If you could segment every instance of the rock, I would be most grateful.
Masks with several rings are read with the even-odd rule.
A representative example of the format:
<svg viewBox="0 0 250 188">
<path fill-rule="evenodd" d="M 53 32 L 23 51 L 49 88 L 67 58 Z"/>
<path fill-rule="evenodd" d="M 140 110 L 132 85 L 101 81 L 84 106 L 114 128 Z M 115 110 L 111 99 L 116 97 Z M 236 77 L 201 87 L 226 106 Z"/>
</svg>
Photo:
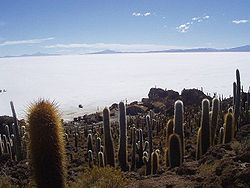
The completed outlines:
<svg viewBox="0 0 250 188">
<path fill-rule="evenodd" d="M 200 106 L 203 99 L 206 98 L 211 99 L 211 97 L 207 96 L 201 91 L 197 89 L 183 89 L 181 93 L 181 98 L 185 106 L 186 105 L 191 105 Z"/>
<path fill-rule="evenodd" d="M 134 105 L 129 105 L 126 109 L 127 115 L 133 115 L 131 116 L 137 115 L 141 113 L 145 113 L 147 111 L 147 107 L 142 106 L 137 104 L 132 104 Z"/>
<path fill-rule="evenodd" d="M 155 100 L 162 99 L 166 98 L 174 100 L 177 100 L 179 96 L 179 93 L 175 91 L 171 90 L 164 90 L 160 88 L 151 88 L 149 92 L 148 96 L 150 100 Z"/>
</svg>

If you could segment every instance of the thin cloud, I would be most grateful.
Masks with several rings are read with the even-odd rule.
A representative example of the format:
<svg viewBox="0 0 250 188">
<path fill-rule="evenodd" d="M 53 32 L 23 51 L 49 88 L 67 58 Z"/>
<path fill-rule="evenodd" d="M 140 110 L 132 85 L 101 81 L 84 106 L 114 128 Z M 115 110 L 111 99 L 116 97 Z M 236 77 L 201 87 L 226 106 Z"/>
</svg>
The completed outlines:
<svg viewBox="0 0 250 188">
<path fill-rule="evenodd" d="M 13 45 L 28 44 L 36 44 L 51 40 L 55 39 L 52 37 L 48 37 L 50 38 L 43 38 L 35 39 L 21 40 L 5 41 L 1 43 L 0 42 L 0 46 L 6 46 Z"/>
<path fill-rule="evenodd" d="M 248 21 L 250 20 L 243 19 L 241 20 L 233 20 L 232 23 L 237 24 L 242 24 L 250 22 Z"/>
<path fill-rule="evenodd" d="M 185 33 L 188 32 L 191 27 L 191 25 L 202 22 L 205 20 L 209 19 L 211 17 L 207 15 L 205 16 L 199 17 L 195 17 L 191 18 L 191 19 L 190 21 L 180 25 L 176 27 L 177 31 L 181 33 Z"/>
<path fill-rule="evenodd" d="M 53 38 L 55 37 L 50 37 L 48 38 L 43 38 L 35 39 L 21 40 L 17 40 L 5 41 L 1 43 L 0 42 L 0 46 L 8 46 L 15 45 L 30 44 L 37 44 L 47 41 L 55 39 Z"/>
<path fill-rule="evenodd" d="M 132 16 L 138 17 L 141 16 L 148 17 L 146 16 L 151 16 L 152 15 L 151 12 L 147 12 L 143 13 L 139 12 L 134 12 L 133 11 Z"/>
<path fill-rule="evenodd" d="M 72 43 L 70 44 L 57 44 L 44 46 L 44 48 L 53 49 L 77 49 L 92 50 L 92 51 L 99 50 L 104 50 L 108 49 L 112 50 L 128 52 L 131 51 L 143 51 L 160 50 L 173 49 L 180 48 L 180 45 L 179 47 L 175 46 L 164 45 L 156 44 L 128 44 L 110 43 Z"/>
</svg>

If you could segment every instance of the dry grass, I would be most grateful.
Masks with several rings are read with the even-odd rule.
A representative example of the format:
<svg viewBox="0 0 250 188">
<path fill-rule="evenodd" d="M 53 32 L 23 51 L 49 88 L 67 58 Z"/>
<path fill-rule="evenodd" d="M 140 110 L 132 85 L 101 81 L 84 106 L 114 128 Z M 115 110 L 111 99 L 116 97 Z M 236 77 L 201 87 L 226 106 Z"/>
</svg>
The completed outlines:
<svg viewBox="0 0 250 188">
<path fill-rule="evenodd" d="M 205 176 L 211 176 L 213 172 L 215 172 L 216 169 L 220 162 L 219 160 L 216 160 L 212 163 L 208 164 L 203 164 L 199 166 L 198 171 L 200 175 Z"/>
<path fill-rule="evenodd" d="M 95 167 L 92 169 L 87 168 L 77 181 L 76 183 L 72 183 L 71 188 L 80 188 L 84 187 L 85 188 L 120 188 L 124 187 L 130 183 L 130 180 L 126 179 L 126 178 L 122 173 L 120 170 L 117 170 L 113 168 L 109 167 L 101 168 Z"/>
<path fill-rule="evenodd" d="M 1 177 L 0 180 L 0 188 L 17 188 L 17 186 L 11 184 L 10 179 L 5 177 Z"/>
</svg>

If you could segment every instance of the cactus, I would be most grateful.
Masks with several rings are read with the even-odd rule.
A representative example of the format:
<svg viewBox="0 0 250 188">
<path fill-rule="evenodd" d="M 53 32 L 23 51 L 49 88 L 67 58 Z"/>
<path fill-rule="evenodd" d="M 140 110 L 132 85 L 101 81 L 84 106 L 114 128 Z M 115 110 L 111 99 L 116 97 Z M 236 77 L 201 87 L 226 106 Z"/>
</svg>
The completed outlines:
<svg viewBox="0 0 250 188">
<path fill-rule="evenodd" d="M 139 138 L 137 150 L 138 150 L 138 158 L 139 156 L 138 163 L 138 168 L 140 168 L 143 164 L 143 134 L 142 129 L 139 129 Z"/>
<path fill-rule="evenodd" d="M 149 161 L 148 154 L 145 150 L 143 153 L 143 162 L 146 167 L 145 170 L 145 175 L 148 175 L 148 171 L 149 167 L 148 168 L 149 164 Z"/>
<path fill-rule="evenodd" d="M 146 121 L 148 133 L 149 150 L 149 155 L 150 153 L 148 160 L 149 164 L 147 166 L 147 174 L 150 174 L 151 172 L 151 154 L 153 150 L 152 135 L 152 126 L 151 122 L 150 117 L 148 114 L 146 117 Z M 152 112 L 151 112 L 152 114 L 154 113 Z"/>
<path fill-rule="evenodd" d="M 183 102 L 179 100 L 178 99 L 175 103 L 174 116 L 174 133 L 178 134 L 180 136 L 181 142 L 182 154 L 184 155 L 185 150 L 184 133 L 184 128 L 183 124 L 184 116 L 183 118 L 184 111 Z"/>
<path fill-rule="evenodd" d="M 173 119 L 170 119 L 167 124 L 167 130 L 166 139 L 169 140 L 169 137 L 172 133 L 173 135 L 174 123 Z"/>
<path fill-rule="evenodd" d="M 87 144 L 88 148 L 87 146 L 88 151 L 91 150 L 89 151 L 93 151 L 93 140 L 92 135 L 93 134 L 89 133 L 87 139 Z"/>
<path fill-rule="evenodd" d="M 172 168 L 177 167 L 182 165 L 183 159 L 182 159 L 183 157 L 181 145 L 181 140 L 179 135 L 175 133 L 171 135 L 170 134 L 168 145 L 168 159 L 169 159 L 168 163 L 170 168 Z"/>
<path fill-rule="evenodd" d="M 149 142 L 147 141 L 145 141 L 143 152 L 144 150 L 144 152 L 148 150 L 149 146 Z"/>
<path fill-rule="evenodd" d="M 225 132 L 224 136 L 223 141 L 224 144 L 228 143 L 232 141 L 234 137 L 234 118 L 232 113 L 227 113 L 225 119 L 224 128 Z"/>
<path fill-rule="evenodd" d="M 3 144 L 1 133 L 0 135 L 0 157 L 4 152 L 4 142 Z"/>
<path fill-rule="evenodd" d="M 18 121 L 15 110 L 13 102 L 12 101 L 10 102 L 11 110 L 13 115 L 14 121 L 13 132 L 15 136 L 16 141 L 14 142 L 16 143 L 15 150 L 17 158 L 18 161 L 22 160 L 22 154 L 21 147 L 22 149 L 21 142 L 21 138 L 20 134 Z"/>
<path fill-rule="evenodd" d="M 155 153 L 154 151 L 151 155 L 151 174 L 153 175 L 158 173 L 159 169 L 159 153 L 155 151 Z"/>
<path fill-rule="evenodd" d="M 196 160 L 200 159 L 201 155 L 201 140 L 202 142 L 201 137 L 201 128 L 199 128 L 197 133 L 197 137 L 196 150 Z"/>
<path fill-rule="evenodd" d="M 169 163 L 168 152 L 168 147 L 165 151 L 166 163 L 166 167 L 169 167 Z"/>
<path fill-rule="evenodd" d="M 132 162 L 131 166 L 131 170 L 134 171 L 136 170 L 136 129 L 134 126 L 132 129 L 132 134 L 133 132 L 132 137 L 132 161 L 130 162 Z"/>
<path fill-rule="evenodd" d="M 115 167 L 115 159 L 113 139 L 111 135 L 110 122 L 110 112 L 108 108 L 104 108 L 103 112 L 103 116 L 104 134 L 104 146 L 105 152 L 106 164 L 111 166 Z"/>
<path fill-rule="evenodd" d="M 34 169 L 34 175 L 37 187 L 44 188 L 50 188 L 54 187 L 61 188 L 65 187 L 65 149 L 63 137 L 64 133 L 61 123 L 58 110 L 54 103 L 52 103 L 46 100 L 40 100 L 35 103 L 31 105 L 28 114 L 28 119 L 30 135 L 31 162 Z"/>
<path fill-rule="evenodd" d="M 97 156 L 98 154 L 101 150 L 101 138 L 99 137 L 97 137 L 96 142 L 96 152 Z"/>
<path fill-rule="evenodd" d="M 118 161 L 122 171 L 128 171 L 129 169 L 128 163 L 127 146 L 127 125 L 126 114 L 126 110 L 125 106 L 123 102 L 120 102 L 119 105 L 119 126 L 120 130 L 119 141 Z"/>
<path fill-rule="evenodd" d="M 209 114 L 209 105 L 210 107 L 209 100 L 207 99 L 203 99 L 202 104 L 202 109 L 201 126 L 201 154 L 204 155 L 207 151 L 210 146 L 210 139 L 211 141 L 210 135 L 210 131 Z"/>
<path fill-rule="evenodd" d="M 239 128 L 240 119 L 241 107 L 241 89 L 240 74 L 238 68 L 236 71 L 236 94 L 235 101 L 234 114 L 234 118 L 237 131 Z"/>
<path fill-rule="evenodd" d="M 98 163 L 99 167 L 104 167 L 105 165 L 104 155 L 103 152 L 99 151 L 101 152 L 98 152 Z"/>
<path fill-rule="evenodd" d="M 233 105 L 235 106 L 236 105 L 237 91 L 236 92 L 237 88 L 236 82 L 233 82 Z"/>
<path fill-rule="evenodd" d="M 220 104 L 218 98 L 214 98 L 212 101 L 212 108 L 211 123 L 211 145 L 214 145 L 215 144 L 216 134 L 218 127 L 219 108 Z"/>
<path fill-rule="evenodd" d="M 219 131 L 219 135 L 218 140 L 219 144 L 223 144 L 224 134 L 224 127 L 221 127 Z"/>
<path fill-rule="evenodd" d="M 93 161 L 93 154 L 92 150 L 88 150 L 88 162 L 89 168 L 93 168 L 93 164 L 94 166 Z"/>
</svg>

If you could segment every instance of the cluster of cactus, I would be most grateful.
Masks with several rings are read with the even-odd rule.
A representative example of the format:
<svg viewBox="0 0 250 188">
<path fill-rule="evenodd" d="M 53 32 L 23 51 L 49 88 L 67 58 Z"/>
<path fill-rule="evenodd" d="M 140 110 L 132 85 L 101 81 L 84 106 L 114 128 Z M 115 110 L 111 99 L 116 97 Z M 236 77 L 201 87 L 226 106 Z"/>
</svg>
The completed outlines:
<svg viewBox="0 0 250 188">
<path fill-rule="evenodd" d="M 13 102 L 11 100 L 10 104 L 13 116 L 13 123 L 9 125 L 2 125 L 4 128 L 4 130 L 0 131 L 0 156 L 6 154 L 8 155 L 11 160 L 19 161 L 27 157 L 27 135 L 25 126 L 20 126 L 17 118 Z"/>
</svg>

